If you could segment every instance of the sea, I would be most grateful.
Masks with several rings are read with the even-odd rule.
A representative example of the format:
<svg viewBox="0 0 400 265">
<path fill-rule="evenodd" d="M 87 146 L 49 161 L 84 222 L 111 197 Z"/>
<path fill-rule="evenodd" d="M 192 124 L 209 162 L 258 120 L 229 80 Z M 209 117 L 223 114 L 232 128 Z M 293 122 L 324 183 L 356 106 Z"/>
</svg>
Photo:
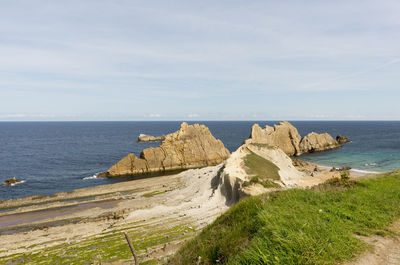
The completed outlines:
<svg viewBox="0 0 400 265">
<path fill-rule="evenodd" d="M 139 156 L 141 150 L 152 146 L 156 147 L 160 143 L 137 143 L 137 136 L 142 133 L 156 136 L 171 133 L 179 129 L 181 121 L 133 121 L 131 122 L 0 122 L 0 182 L 13 177 L 23 181 L 15 186 L 0 186 L 0 200 L 4 200 L 37 195 L 50 195 L 57 192 L 64 192 L 76 189 L 130 180 L 135 177 L 107 178 L 97 178 L 96 174 L 105 171 L 130 152 Z M 327 132 L 334 136 L 340 133 L 350 138 L 351 142 L 343 145 L 343 148 L 301 156 L 301 158 L 324 166 L 333 166 L 338 167 L 349 166 L 361 172 L 386 172 L 400 168 L 400 121 L 289 121 L 298 128 L 299 133 L 303 136 L 313 131 L 318 133 Z M 198 123 L 207 125 L 215 137 L 221 140 L 232 153 L 250 136 L 251 127 L 255 122 L 261 126 L 277 124 L 277 121 L 195 121 L 188 124 Z"/>
</svg>

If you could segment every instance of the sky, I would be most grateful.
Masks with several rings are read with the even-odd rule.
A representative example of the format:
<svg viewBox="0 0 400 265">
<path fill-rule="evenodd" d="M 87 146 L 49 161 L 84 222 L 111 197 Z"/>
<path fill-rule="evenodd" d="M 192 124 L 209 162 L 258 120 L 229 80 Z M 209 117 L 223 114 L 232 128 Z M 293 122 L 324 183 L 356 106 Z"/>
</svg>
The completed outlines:
<svg viewBox="0 0 400 265">
<path fill-rule="evenodd" d="M 335 1 L 315 0 L 251 0 L 154 1 L 116 0 L 111 1 L 99 0 L 2 0 L 0 6 L 0 121 L 53 120 L 236 120 L 400 120 L 400 1 L 396 0 L 339 0 Z"/>
</svg>

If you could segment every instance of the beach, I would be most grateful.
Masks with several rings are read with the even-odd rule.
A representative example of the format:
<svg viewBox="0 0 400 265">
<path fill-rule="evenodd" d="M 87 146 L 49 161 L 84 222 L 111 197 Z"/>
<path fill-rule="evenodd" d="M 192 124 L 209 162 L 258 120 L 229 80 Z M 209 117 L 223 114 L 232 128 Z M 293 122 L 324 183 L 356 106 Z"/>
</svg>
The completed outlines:
<svg viewBox="0 0 400 265">
<path fill-rule="evenodd" d="M 86 187 L 61 192 L 23 197 L 0 201 L 0 262 L 14 264 L 52 264 L 56 263 L 75 264 L 125 264 L 133 260 L 122 232 L 127 232 L 132 239 L 141 262 L 164 263 L 177 251 L 182 244 L 196 235 L 240 200 L 246 197 L 292 189 L 310 189 L 334 179 L 341 179 L 344 172 L 350 172 L 349 178 L 354 180 L 371 177 L 377 172 L 338 167 L 333 162 L 331 167 L 313 162 L 313 157 L 340 153 L 353 143 L 341 145 L 329 135 L 311 133 L 301 138 L 296 128 L 286 121 L 274 127 L 263 128 L 253 124 L 251 136 L 235 151 L 240 134 L 226 142 L 230 152 L 221 141 L 214 138 L 207 127 L 182 123 L 178 131 L 167 136 L 162 143 L 147 143 L 134 145 L 138 147 L 147 147 L 138 158 L 130 153 L 102 174 L 110 178 L 100 178 L 98 173 L 81 175 L 79 181 L 70 181 L 80 185 L 84 183 Z M 8 187 L 3 186 L 3 190 L 19 191 L 41 180 L 37 178 Z M 65 190 L 67 181 L 60 179 L 56 190 Z M 315 146 L 327 151 L 314 153 Z M 225 130 L 221 138 L 228 135 Z M 171 171 L 165 171 L 168 165 Z"/>
<path fill-rule="evenodd" d="M 221 192 L 210 184 L 223 165 L 192 169 L 178 174 L 148 178 L 75 190 L 71 192 L 56 193 L 50 196 L 36 196 L 4 201 L 0 202 L 0 261 L 27 259 L 24 261 L 34 263 L 39 262 L 46 254 L 48 259 L 55 256 L 66 256 L 61 260 L 73 262 L 76 258 L 80 263 L 84 252 L 90 261 L 106 263 L 123 260 L 130 260 L 129 250 L 123 236 L 122 231 L 135 235 L 132 239 L 135 245 L 140 246 L 138 252 L 141 260 L 164 260 L 176 251 L 181 244 L 196 234 L 227 210 L 229 206 Z M 299 187 L 308 188 L 322 183 L 330 178 L 341 176 L 339 171 L 334 172 L 321 168 L 313 177 L 299 179 Z M 306 164 L 297 168 L 301 171 L 313 170 L 318 165 Z M 114 249 L 120 249 L 108 254 L 106 242 L 112 242 Z M 356 178 L 366 175 L 358 174 L 351 177 Z M 97 253 L 99 248 L 103 248 L 104 253 Z M 99 237 L 104 241 L 98 243 Z"/>
<path fill-rule="evenodd" d="M 132 238 L 134 244 L 139 245 L 144 242 L 150 242 L 137 250 L 141 260 L 164 258 L 168 253 L 173 253 L 181 243 L 195 234 L 203 227 L 211 222 L 228 208 L 223 199 L 214 193 L 210 184 L 212 179 L 221 166 L 214 166 L 201 169 L 191 170 L 175 175 L 156 177 L 81 189 L 66 193 L 60 193 L 49 196 L 37 196 L 19 199 L 4 201 L 0 204 L 0 261 L 14 260 L 20 255 L 28 257 L 26 262 L 34 263 L 46 254 L 52 253 L 50 249 L 55 246 L 64 248 L 73 246 L 76 250 L 90 241 L 92 245 L 96 245 L 96 238 L 103 235 L 110 240 L 116 241 L 113 247 L 121 247 L 122 256 L 112 258 L 105 254 L 99 259 L 89 257 L 86 248 L 84 252 L 88 255 L 89 260 L 96 262 L 110 262 L 130 257 L 127 245 L 123 237 L 122 231 L 139 235 Z M 81 253 L 71 253 L 70 262 L 74 260 L 73 256 L 81 262 Z M 40 253 L 38 258 L 33 261 L 29 257 L 35 257 L 34 253 Z"/>
</svg>

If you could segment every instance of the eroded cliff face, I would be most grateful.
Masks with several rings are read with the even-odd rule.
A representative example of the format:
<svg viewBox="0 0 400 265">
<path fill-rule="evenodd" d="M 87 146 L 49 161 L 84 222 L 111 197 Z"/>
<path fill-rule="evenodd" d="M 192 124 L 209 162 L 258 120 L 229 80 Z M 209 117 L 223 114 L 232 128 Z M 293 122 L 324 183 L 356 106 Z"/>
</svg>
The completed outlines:
<svg viewBox="0 0 400 265">
<path fill-rule="evenodd" d="M 295 127 L 288 122 L 281 122 L 277 125 L 273 125 L 275 127 L 267 126 L 263 129 L 257 124 L 253 124 L 250 138 L 245 143 L 266 144 L 280 148 L 288 155 L 293 156 L 298 156 L 302 154 L 333 149 L 341 147 L 338 141 L 327 133 L 320 134 L 313 132 L 302 138 Z"/>
<path fill-rule="evenodd" d="M 184 169 L 216 165 L 222 162 L 228 158 L 230 154 L 222 142 L 214 137 L 206 126 L 197 124 L 189 125 L 185 121 L 177 132 L 167 135 L 159 147 L 153 148 L 148 148 L 143 150 L 139 158 L 133 154 L 129 154 L 112 167 L 105 173 L 99 176 L 106 176 L 111 177 L 127 175 L 133 175 L 157 172 L 161 172 Z"/>
</svg>

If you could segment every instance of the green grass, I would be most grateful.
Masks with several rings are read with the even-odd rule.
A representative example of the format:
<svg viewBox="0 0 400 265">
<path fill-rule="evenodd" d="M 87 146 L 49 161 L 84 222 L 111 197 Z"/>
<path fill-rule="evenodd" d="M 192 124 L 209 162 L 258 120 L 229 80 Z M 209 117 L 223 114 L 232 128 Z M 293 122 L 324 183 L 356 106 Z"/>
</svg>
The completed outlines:
<svg viewBox="0 0 400 265">
<path fill-rule="evenodd" d="M 258 183 L 262 185 L 266 188 L 277 188 L 281 186 L 272 180 L 280 180 L 279 169 L 276 165 L 262 157 L 249 150 L 251 153 L 244 158 L 244 162 L 247 168 L 247 174 L 251 175 L 250 180 L 243 183 L 244 186 L 249 186 Z"/>
<path fill-rule="evenodd" d="M 256 184 L 260 184 L 265 188 L 280 188 L 282 187 L 278 184 L 268 179 L 262 178 L 258 175 L 254 176 L 253 175 L 249 181 L 244 181 L 243 183 L 243 187 L 252 186 L 250 185 Z"/>
<path fill-rule="evenodd" d="M 161 190 L 163 191 L 155 191 L 148 193 L 144 194 L 143 197 L 147 197 L 146 198 L 155 196 L 161 194 L 163 194 L 168 191 L 164 190 Z"/>
<path fill-rule="evenodd" d="M 268 144 L 264 143 L 251 143 L 249 144 L 260 148 L 264 148 L 273 149 L 274 147 Z"/>
<path fill-rule="evenodd" d="M 279 169 L 275 164 L 264 158 L 250 151 L 251 153 L 246 156 L 244 160 L 246 167 L 248 168 L 247 173 L 249 174 L 258 175 L 262 178 L 266 178 L 274 180 L 280 180 L 279 172 L 278 174 Z"/>
<path fill-rule="evenodd" d="M 134 223 L 127 227 L 117 227 L 110 231 L 94 236 L 86 238 L 79 242 L 70 244 L 64 243 L 49 247 L 30 253 L 16 254 L 0 258 L 0 265 L 9 262 L 13 264 L 96 264 L 112 262 L 125 259 L 132 259 L 132 255 L 122 232 L 126 231 L 131 238 L 135 249 L 139 257 L 141 264 L 157 264 L 157 260 L 147 260 L 146 255 L 147 251 L 153 247 L 158 246 L 162 246 L 168 243 L 183 240 L 192 237 L 195 233 L 193 229 L 189 229 L 188 226 L 196 227 L 189 223 L 181 223 L 171 219 L 164 225 L 142 224 L 140 222 Z"/>
<path fill-rule="evenodd" d="M 198 256 L 202 257 L 202 264 L 329 264 L 335 264 L 354 259 L 362 252 L 368 248 L 367 244 L 353 235 L 366 235 L 374 234 L 386 235 L 391 233 L 388 227 L 394 221 L 400 218 L 400 172 L 362 181 L 357 184 L 348 180 L 329 181 L 325 186 L 307 190 L 296 189 L 281 191 L 244 199 L 221 216 L 213 223 L 207 227 L 197 236 L 184 245 L 170 261 L 171 264 L 195 264 Z"/>
</svg>

